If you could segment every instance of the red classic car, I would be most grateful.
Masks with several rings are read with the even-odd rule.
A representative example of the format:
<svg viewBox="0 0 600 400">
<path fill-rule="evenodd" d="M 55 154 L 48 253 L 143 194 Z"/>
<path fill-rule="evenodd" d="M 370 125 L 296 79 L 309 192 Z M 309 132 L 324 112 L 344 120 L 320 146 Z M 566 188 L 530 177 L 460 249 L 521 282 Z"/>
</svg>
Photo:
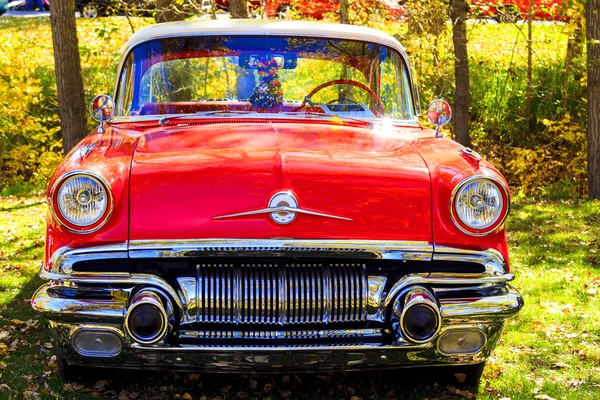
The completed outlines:
<svg viewBox="0 0 600 400">
<path fill-rule="evenodd" d="M 404 48 L 393 37 L 369 28 L 311 22 L 231 20 L 172 23 L 152 26 L 134 34 L 125 48 L 118 71 L 114 98 L 100 94 L 89 107 L 99 126 L 67 155 L 50 182 L 46 242 L 41 277 L 47 281 L 32 297 L 33 308 L 48 318 L 54 335 L 60 374 L 69 380 L 82 371 L 82 366 L 239 372 L 275 372 L 439 366 L 466 374 L 468 383 L 478 382 L 485 362 L 498 342 L 505 319 L 519 312 L 524 300 L 512 285 L 504 230 L 511 197 L 503 176 L 476 153 L 441 135 L 439 127 L 451 119 L 449 104 L 440 100 L 432 102 L 426 114 L 438 129 L 427 129 L 418 122 L 419 102 Z"/>
</svg>

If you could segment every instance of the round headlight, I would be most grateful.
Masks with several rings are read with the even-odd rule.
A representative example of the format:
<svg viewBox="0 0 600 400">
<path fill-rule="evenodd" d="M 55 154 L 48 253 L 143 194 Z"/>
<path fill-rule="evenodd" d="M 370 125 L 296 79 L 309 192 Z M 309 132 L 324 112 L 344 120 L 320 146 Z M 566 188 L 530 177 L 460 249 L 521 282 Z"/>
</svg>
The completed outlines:
<svg viewBox="0 0 600 400">
<path fill-rule="evenodd" d="M 458 184 L 454 192 L 451 208 L 453 219 L 457 226 L 464 232 L 476 235 L 484 235 L 492 232 L 503 223 L 508 211 L 508 194 L 497 181 L 482 177 L 469 177 Z"/>
<path fill-rule="evenodd" d="M 58 219 L 68 228 L 75 231 L 80 232 L 92 231 L 98 229 L 108 218 L 110 213 L 111 201 L 108 185 L 100 178 L 87 173 L 78 173 L 67 177 L 58 186 L 53 195 Z"/>
</svg>

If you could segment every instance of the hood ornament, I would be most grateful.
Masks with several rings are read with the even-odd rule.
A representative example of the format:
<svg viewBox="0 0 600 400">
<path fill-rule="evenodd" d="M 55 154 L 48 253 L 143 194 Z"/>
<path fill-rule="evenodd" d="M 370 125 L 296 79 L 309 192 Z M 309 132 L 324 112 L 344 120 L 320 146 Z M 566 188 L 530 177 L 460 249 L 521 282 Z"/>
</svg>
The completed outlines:
<svg viewBox="0 0 600 400">
<path fill-rule="evenodd" d="M 297 214 L 304 214 L 350 221 L 353 219 L 304 209 L 299 207 L 298 202 L 292 193 L 288 191 L 283 191 L 277 193 L 270 198 L 267 208 L 258 209 L 254 210 L 231 214 L 216 216 L 212 217 L 212 219 L 220 219 L 268 213 L 273 221 L 282 225 L 291 223 L 296 218 Z"/>
</svg>

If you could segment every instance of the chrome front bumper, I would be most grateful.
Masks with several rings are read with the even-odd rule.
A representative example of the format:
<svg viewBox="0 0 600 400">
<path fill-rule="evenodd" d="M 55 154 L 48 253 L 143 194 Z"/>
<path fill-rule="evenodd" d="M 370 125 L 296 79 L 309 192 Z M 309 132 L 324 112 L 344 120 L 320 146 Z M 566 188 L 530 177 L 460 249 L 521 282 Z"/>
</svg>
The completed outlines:
<svg viewBox="0 0 600 400">
<path fill-rule="evenodd" d="M 268 372 L 330 370 L 354 370 L 416 366 L 472 364 L 484 361 L 496 346 L 504 321 L 518 312 L 524 304 L 520 293 L 507 282 L 513 279 L 499 253 L 492 251 L 479 252 L 429 246 L 424 244 L 356 242 L 298 241 L 263 241 L 245 246 L 221 242 L 131 243 L 125 247 L 117 246 L 60 251 L 53 257 L 51 268 L 42 269 L 41 277 L 50 280 L 33 295 L 32 302 L 33 308 L 49 319 L 59 353 L 71 364 L 104 367 L 190 370 Z M 122 273 L 81 273 L 72 271 L 74 264 L 83 260 L 106 260 L 132 258 L 153 258 L 194 257 L 206 251 L 224 253 L 289 252 L 300 253 L 317 251 L 360 252 L 380 258 L 402 261 L 413 260 L 425 261 L 440 260 L 476 263 L 483 265 L 483 272 L 476 274 L 445 273 L 407 274 L 390 286 L 386 293 L 379 293 L 376 298 L 382 311 L 390 308 L 395 298 L 409 287 L 420 285 L 430 288 L 438 297 L 442 327 L 438 335 L 427 343 L 417 344 L 399 337 L 391 342 L 350 341 L 343 343 L 328 343 L 326 338 L 346 336 L 362 339 L 381 336 L 381 332 L 389 328 L 331 330 L 321 327 L 319 331 L 291 331 L 290 326 L 266 327 L 267 331 L 254 332 L 252 344 L 238 345 L 232 332 L 217 332 L 210 325 L 205 332 L 186 328 L 190 300 L 183 290 L 154 275 Z M 226 343 L 209 344 L 172 340 L 150 345 L 141 345 L 128 336 L 124 327 L 125 316 L 132 296 L 141 286 L 159 288 L 171 299 L 180 316 L 179 326 L 173 334 L 182 339 L 206 336 L 231 339 Z M 110 330 L 123 340 L 119 354 L 109 357 L 83 355 L 72 347 L 74 336 L 83 330 L 94 331 Z M 440 350 L 439 341 L 448 332 L 468 331 L 483 332 L 485 343 L 475 352 L 466 354 L 445 354 Z M 322 338 L 318 344 L 274 345 L 270 339 L 279 335 Z M 488 294 L 473 298 L 452 299 L 452 291 L 465 286 Z M 374 312 L 372 321 L 376 321 L 381 312 Z M 243 327 L 235 325 L 232 329 L 243 332 Z"/>
<path fill-rule="evenodd" d="M 441 353 L 435 344 L 415 345 L 404 344 L 395 346 L 375 345 L 270 347 L 266 346 L 254 346 L 200 347 L 188 346 L 168 347 L 150 346 L 146 347 L 133 344 L 125 347 L 118 356 L 110 358 L 98 357 L 85 357 L 76 352 L 71 345 L 72 333 L 83 326 L 78 324 L 51 323 L 51 324 L 57 349 L 70 364 L 109 368 L 145 369 L 152 370 L 162 369 L 188 371 L 267 373 L 306 372 L 323 370 L 340 371 L 411 367 L 464 365 L 480 363 L 487 359 L 495 347 L 502 331 L 503 323 L 479 324 L 470 324 L 454 327 L 459 329 L 477 327 L 485 332 L 487 339 L 485 346 L 477 353 L 461 355 L 446 355 Z"/>
</svg>

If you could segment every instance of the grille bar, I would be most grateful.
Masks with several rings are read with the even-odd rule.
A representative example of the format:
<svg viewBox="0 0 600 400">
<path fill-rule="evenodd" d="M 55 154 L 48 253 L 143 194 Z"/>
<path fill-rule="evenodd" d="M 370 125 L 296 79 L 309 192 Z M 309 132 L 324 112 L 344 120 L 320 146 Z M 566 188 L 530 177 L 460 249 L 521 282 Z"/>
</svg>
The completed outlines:
<svg viewBox="0 0 600 400">
<path fill-rule="evenodd" d="M 336 322 L 358 322 L 367 320 L 368 289 L 366 265 L 353 263 L 332 264 L 310 263 L 258 263 L 237 264 L 205 263 L 196 265 L 196 278 L 195 297 L 189 299 L 188 309 L 198 322 L 208 323 L 261 324 L 283 325 L 290 324 L 310 324 Z"/>
</svg>

